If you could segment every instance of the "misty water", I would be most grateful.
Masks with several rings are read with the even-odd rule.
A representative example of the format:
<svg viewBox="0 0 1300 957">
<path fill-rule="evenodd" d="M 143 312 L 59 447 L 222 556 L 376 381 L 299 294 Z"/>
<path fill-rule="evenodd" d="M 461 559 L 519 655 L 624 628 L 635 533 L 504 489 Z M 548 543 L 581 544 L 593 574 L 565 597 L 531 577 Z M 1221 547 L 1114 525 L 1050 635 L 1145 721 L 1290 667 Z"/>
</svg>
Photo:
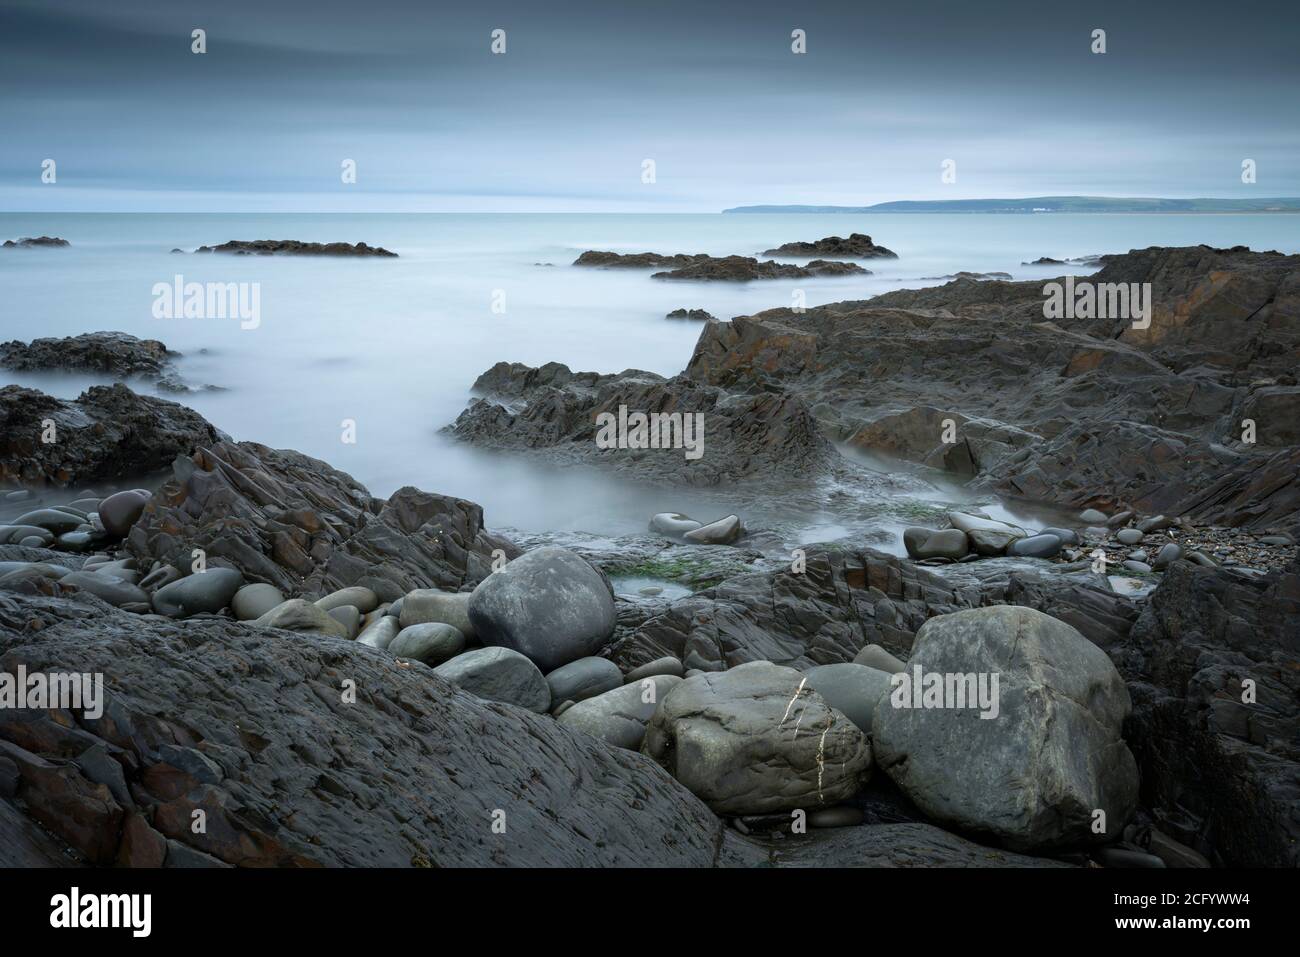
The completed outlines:
<svg viewBox="0 0 1300 957">
<path fill-rule="evenodd" d="M 1153 245 L 1238 245 L 1300 253 L 1295 217 L 1252 215 L 288 215 L 0 214 L 0 239 L 53 234 L 70 240 L 70 249 L 0 250 L 0 337 L 23 340 L 111 329 L 160 340 L 184 354 L 178 370 L 190 384 L 222 387 L 178 397 L 232 437 L 305 452 L 344 469 L 381 497 L 406 484 L 479 502 L 491 527 L 530 533 L 575 531 L 608 537 L 640 533 L 655 511 L 680 510 L 706 520 L 735 510 L 754 527 L 778 527 L 785 542 L 826 541 L 870 530 L 875 543 L 899 552 L 898 532 L 919 508 L 971 500 L 962 490 L 914 470 L 900 480 L 896 464 L 880 463 L 882 485 L 839 491 L 811 506 L 800 497 L 754 507 L 744 489 L 685 490 L 646 487 L 593 470 L 550 467 L 532 458 L 480 451 L 438 433 L 464 409 L 474 379 L 497 361 L 562 362 L 575 369 L 610 373 L 633 367 L 671 376 L 685 368 L 701 325 L 664 317 L 679 307 L 704 309 L 721 319 L 792 304 L 792 293 L 801 289 L 809 306 L 937 283 L 933 278 L 962 270 L 1007 272 L 1017 279 L 1045 278 L 1065 271 L 1021 266 L 1022 261 L 1116 252 Z M 650 271 L 581 269 L 569 265 L 584 249 L 755 255 L 776 244 L 866 231 L 901 258 L 866 262 L 872 276 L 744 283 L 671 283 L 649 279 Z M 260 325 L 245 330 L 237 319 L 155 319 L 153 287 L 181 274 L 185 282 L 260 283 Z M 397 251 L 398 259 L 174 255 L 169 250 L 261 238 L 363 242 Z M 70 398 L 98 380 L 83 376 L 3 373 L 3 379 Z M 974 498 L 996 516 L 1031 521 L 1034 509 Z M 342 442 L 344 419 L 356 421 L 356 444 Z"/>
</svg>

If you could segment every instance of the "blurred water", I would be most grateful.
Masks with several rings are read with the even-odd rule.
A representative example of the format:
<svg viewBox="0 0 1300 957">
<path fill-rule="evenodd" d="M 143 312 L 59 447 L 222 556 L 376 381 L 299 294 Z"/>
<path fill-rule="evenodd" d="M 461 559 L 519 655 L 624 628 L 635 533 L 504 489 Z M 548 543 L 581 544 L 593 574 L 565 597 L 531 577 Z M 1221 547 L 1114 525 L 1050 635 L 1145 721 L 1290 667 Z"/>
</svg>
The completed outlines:
<svg viewBox="0 0 1300 957">
<path fill-rule="evenodd" d="M 704 308 L 721 319 L 791 304 L 793 290 L 803 289 L 808 305 L 867 297 L 961 270 L 1008 272 L 1020 279 L 1055 273 L 1019 264 L 1044 255 L 1061 258 L 1155 245 L 1206 244 L 1300 251 L 1296 218 L 1284 216 L 1186 215 L 342 215 L 149 215 L 0 213 L 0 239 L 47 234 L 71 240 L 71 249 L 0 250 L 0 337 L 24 339 L 112 329 L 159 339 L 185 354 L 179 370 L 191 384 L 211 383 L 227 390 L 180 398 L 234 437 L 304 451 L 347 471 L 381 496 L 407 484 L 477 500 L 492 526 L 619 535 L 643 531 L 648 514 L 658 510 L 717 511 L 719 495 L 641 488 L 603 475 L 474 450 L 436 434 L 464 408 L 473 379 L 497 361 L 564 362 L 576 370 L 612 372 L 632 367 L 672 376 L 686 366 L 700 325 L 663 318 L 675 307 Z M 777 244 L 866 231 L 901 259 L 865 263 L 873 276 L 740 284 L 652 282 L 648 271 L 573 269 L 569 265 L 583 249 L 754 255 Z M 261 325 L 243 330 L 236 319 L 154 319 L 152 287 L 179 274 L 188 282 L 258 282 L 261 289 Z M 256 238 L 365 242 L 399 252 L 398 260 L 171 255 L 170 249 Z M 73 397 L 93 379 L 1 373 L 6 381 L 35 385 L 54 394 Z M 808 541 L 842 534 L 841 515 L 810 514 L 796 537 Z M 342 443 L 344 419 L 356 420 L 357 444 Z M 496 291 L 504 293 L 505 312 L 491 310 Z"/>
</svg>

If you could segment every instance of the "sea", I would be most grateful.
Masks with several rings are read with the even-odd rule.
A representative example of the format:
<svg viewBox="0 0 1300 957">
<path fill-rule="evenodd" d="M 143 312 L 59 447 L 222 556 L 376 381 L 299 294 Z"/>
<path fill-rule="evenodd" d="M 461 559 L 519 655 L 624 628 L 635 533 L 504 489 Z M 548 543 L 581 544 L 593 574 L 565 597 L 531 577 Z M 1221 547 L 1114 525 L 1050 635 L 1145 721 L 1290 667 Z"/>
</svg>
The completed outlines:
<svg viewBox="0 0 1300 957">
<path fill-rule="evenodd" d="M 747 515 L 743 494 L 646 485 L 594 469 L 559 468 L 527 456 L 474 449 L 439 432 L 465 408 L 474 379 L 498 361 L 563 364 L 606 374 L 634 367 L 670 376 L 687 366 L 701 325 L 664 317 L 675 308 L 703 309 L 722 320 L 803 301 L 810 306 L 935 284 L 956 271 L 1008 273 L 1016 279 L 1048 278 L 1070 270 L 1021 265 L 1043 256 L 1065 259 L 1159 245 L 1213 245 L 1300 252 L 1300 217 L 1289 215 L 1161 214 L 666 214 L 86 214 L 0 213 L 0 240 L 51 234 L 71 241 L 67 249 L 0 249 L 0 339 L 27 339 L 113 329 L 160 340 L 182 354 L 177 369 L 190 384 L 220 386 L 177 397 L 234 438 L 303 451 L 348 472 L 381 497 L 407 484 L 481 503 L 489 527 L 522 533 L 571 532 L 603 537 L 640 534 L 655 511 L 683 511 L 705 521 L 736 510 L 752 525 L 779 521 L 788 541 L 808 542 L 850 537 L 863 527 L 863 516 L 882 515 L 876 543 L 899 553 L 908 509 L 838 495 L 841 507 L 788 501 L 781 515 Z M 756 255 L 781 243 L 865 232 L 900 258 L 864 262 L 870 276 L 740 283 L 656 281 L 647 270 L 574 268 L 572 262 L 583 250 Z M 157 317 L 158 288 L 181 282 L 257 284 L 259 319 Z M 253 239 L 363 242 L 397 252 L 397 259 L 180 255 L 202 245 Z M 82 375 L 0 372 L 0 379 L 70 398 L 101 379 Z M 918 473 L 908 496 L 936 505 L 966 501 L 965 493 L 935 476 Z M 994 517 L 1025 518 L 1020 504 L 978 499 Z M 873 485 L 862 498 L 883 494 Z"/>
</svg>

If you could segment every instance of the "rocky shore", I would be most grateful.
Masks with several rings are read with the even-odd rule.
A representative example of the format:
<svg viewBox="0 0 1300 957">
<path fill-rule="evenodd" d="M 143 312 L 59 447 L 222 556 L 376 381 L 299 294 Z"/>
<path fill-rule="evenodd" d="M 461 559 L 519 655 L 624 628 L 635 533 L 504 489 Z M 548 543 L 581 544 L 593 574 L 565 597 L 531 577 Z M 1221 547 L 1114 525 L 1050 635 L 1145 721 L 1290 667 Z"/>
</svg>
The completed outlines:
<svg viewBox="0 0 1300 957">
<path fill-rule="evenodd" d="M 1201 248 L 1144 250 L 1108 258 L 1096 281 L 1152 282 L 1155 307 L 1149 329 L 1109 320 L 1044 321 L 1042 283 L 959 280 L 940 288 L 705 323 L 688 368 L 671 378 L 633 370 L 607 375 L 499 362 L 474 383 L 479 395 L 447 430 L 462 441 L 611 470 L 659 484 L 806 496 L 809 483 L 871 480 L 843 451 L 889 455 L 980 488 L 1069 509 L 1068 525 L 1024 528 L 966 508 L 904 534 L 908 559 L 849 541 L 780 551 L 742 515 L 650 515 L 645 537 L 598 552 L 495 534 L 475 503 L 407 487 L 382 500 L 325 461 L 228 437 L 185 407 L 116 385 L 94 387 L 72 402 L 9 385 L 0 397 L 0 677 L 69 672 L 104 676 L 104 707 L 0 707 L 0 863 L 147 866 L 1296 866 L 1300 861 L 1300 556 L 1295 414 L 1300 257 Z M 596 422 L 629 410 L 706 417 L 707 453 L 692 460 L 678 447 L 600 448 Z M 625 593 L 614 581 L 672 561 L 704 568 L 680 594 Z M 1151 584 L 1141 593 L 1119 593 L 1095 551 Z M 636 264 L 710 270 L 722 259 Z M 580 264 L 625 265 L 616 254 L 586 254 Z M 1241 419 L 1255 420 L 1253 442 L 1241 440 Z"/>
</svg>

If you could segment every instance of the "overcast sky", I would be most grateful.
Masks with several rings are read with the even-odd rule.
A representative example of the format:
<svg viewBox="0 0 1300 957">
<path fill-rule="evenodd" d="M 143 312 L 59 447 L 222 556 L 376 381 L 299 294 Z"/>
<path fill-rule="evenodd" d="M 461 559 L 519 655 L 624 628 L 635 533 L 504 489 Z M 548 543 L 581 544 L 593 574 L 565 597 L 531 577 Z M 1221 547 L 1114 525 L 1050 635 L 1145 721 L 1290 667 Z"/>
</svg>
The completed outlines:
<svg viewBox="0 0 1300 957">
<path fill-rule="evenodd" d="M 1103 1 L 1099 2 L 814 2 L 631 0 L 444 3 L 432 0 L 0 0 L 0 210 L 119 210 L 702 211 L 759 203 L 864 204 L 893 200 L 1080 194 L 1128 196 L 1300 196 L 1300 2 Z M 191 54 L 191 30 L 206 29 L 208 53 Z M 506 54 L 489 51 L 493 28 L 506 29 Z M 1241 162 L 1256 160 L 1258 183 L 1241 184 Z M 41 162 L 57 161 L 57 184 L 41 184 Z M 807 54 L 791 53 L 791 30 L 807 33 Z M 357 184 L 340 182 L 344 159 L 357 162 Z M 1095 28 L 1106 30 L 1106 54 L 1089 50 Z M 944 159 L 956 160 L 957 182 L 939 180 Z M 656 183 L 641 183 L 644 159 L 655 160 Z"/>
</svg>

